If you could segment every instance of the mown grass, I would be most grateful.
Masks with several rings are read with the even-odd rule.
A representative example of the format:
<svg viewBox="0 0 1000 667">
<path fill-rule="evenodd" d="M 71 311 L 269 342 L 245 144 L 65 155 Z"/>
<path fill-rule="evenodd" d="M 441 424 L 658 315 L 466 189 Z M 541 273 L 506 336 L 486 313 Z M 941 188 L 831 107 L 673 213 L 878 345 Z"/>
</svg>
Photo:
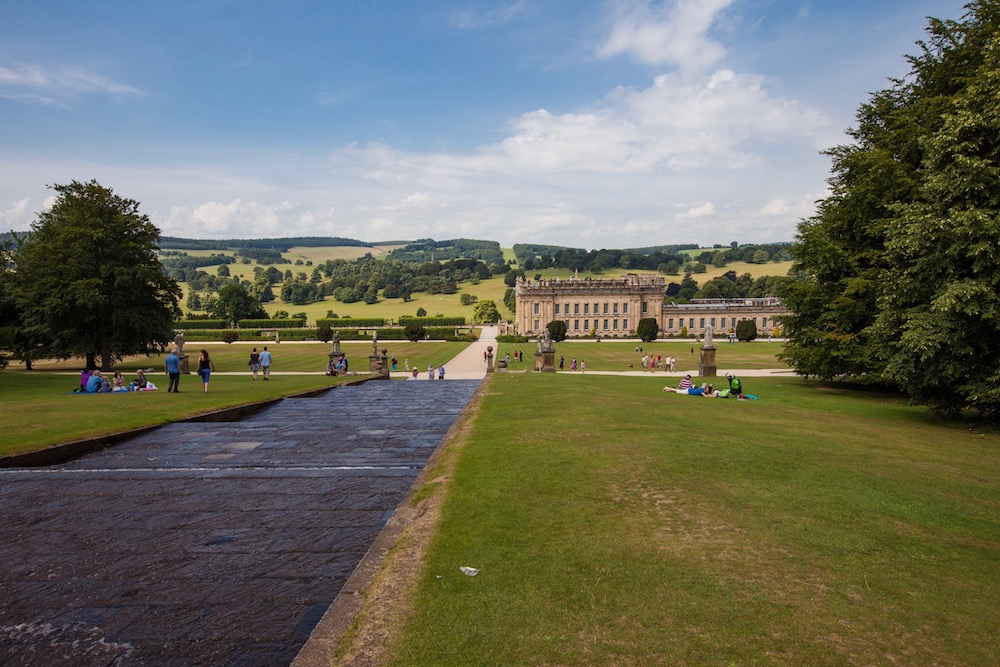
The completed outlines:
<svg viewBox="0 0 1000 667">
<path fill-rule="evenodd" d="M 149 378 L 161 389 L 155 392 L 96 394 L 69 394 L 78 385 L 78 376 L 53 373 L 4 372 L 0 376 L 0 456 L 34 451 L 66 442 L 160 424 L 224 408 L 255 403 L 336 384 L 352 378 L 333 378 L 322 375 L 299 375 L 273 376 L 269 382 L 250 381 L 248 377 L 215 375 L 211 378 L 209 394 L 203 393 L 201 379 L 196 375 L 182 376 L 179 393 L 166 393 L 167 377 L 160 371 Z"/>
<path fill-rule="evenodd" d="M 650 343 L 603 341 L 599 343 L 592 341 L 574 341 L 570 339 L 556 344 L 556 364 L 561 356 L 565 359 L 564 370 L 569 371 L 572 358 L 586 362 L 587 370 L 614 371 L 642 371 L 641 360 L 643 353 L 662 356 L 674 356 L 676 360 L 676 371 L 697 372 L 700 359 L 700 344 L 687 341 L 654 341 Z M 783 347 L 783 343 L 760 340 L 747 343 L 728 344 L 724 341 L 717 341 L 716 364 L 719 374 L 724 374 L 727 370 L 746 369 L 787 368 L 786 364 L 775 358 Z M 525 366 L 531 367 L 531 358 L 537 348 L 537 343 L 501 343 L 497 346 L 500 359 L 509 352 L 513 356 L 515 349 L 525 354 Z M 643 352 L 636 352 L 635 348 L 641 345 Z"/>
<path fill-rule="evenodd" d="M 923 664 L 960 665 L 994 664 L 1000 649 L 997 609 L 1000 604 L 1000 464 L 998 435 L 943 424 L 901 398 L 795 379 L 754 379 L 761 402 L 698 398 L 665 393 L 638 378 L 556 374 L 500 374 L 492 378 L 468 441 L 463 445 L 408 625 L 393 649 L 392 665 L 613 665 L 741 664 L 820 665 Z M 463 564 L 482 569 L 474 579 L 458 572 Z"/>
<path fill-rule="evenodd" d="M 191 355 L 191 369 L 194 373 L 199 348 L 206 348 L 217 367 L 207 395 L 203 393 L 201 381 L 197 375 L 182 376 L 180 394 L 166 394 L 167 377 L 163 373 L 162 355 L 151 357 L 130 357 L 114 367 L 131 380 L 137 368 L 154 368 L 148 376 L 162 391 L 119 394 L 84 395 L 69 393 L 78 386 L 83 359 L 37 361 L 30 372 L 11 367 L 0 374 L 0 456 L 32 451 L 74 440 L 160 424 L 226 407 L 249 404 L 334 384 L 353 378 L 333 378 L 324 376 L 330 344 L 288 343 L 268 345 L 274 354 L 272 380 L 251 382 L 247 363 L 252 344 L 189 343 L 184 350 Z M 466 347 L 467 343 L 437 341 L 414 343 L 399 341 L 384 341 L 389 355 L 396 355 L 400 372 L 406 363 L 421 369 L 446 362 Z M 343 342 L 342 347 L 351 363 L 351 371 L 367 372 L 370 342 Z M 308 375 L 284 374 L 312 372 Z"/>
<path fill-rule="evenodd" d="M 273 354 L 272 370 L 276 372 L 324 372 L 332 346 L 328 343 L 289 342 L 277 344 L 272 343 L 253 343 L 187 342 L 184 352 L 190 356 L 189 364 L 194 371 L 201 349 L 206 349 L 219 372 L 248 372 L 249 353 L 255 346 L 260 352 L 265 344 Z M 401 371 L 405 360 L 424 369 L 428 363 L 440 364 L 457 355 L 469 343 L 434 341 L 414 343 L 407 341 L 379 341 L 378 350 L 385 348 L 388 356 L 396 355 Z M 368 358 L 372 349 L 370 341 L 343 341 L 340 348 L 348 357 L 351 371 L 368 371 Z M 162 373 L 164 354 L 149 356 L 128 357 L 113 369 L 131 373 L 140 368 L 151 368 Z M 84 364 L 82 359 L 42 360 L 34 363 L 33 368 L 40 372 L 81 370 Z M 10 368 L 15 369 L 19 367 L 16 363 Z"/>
</svg>

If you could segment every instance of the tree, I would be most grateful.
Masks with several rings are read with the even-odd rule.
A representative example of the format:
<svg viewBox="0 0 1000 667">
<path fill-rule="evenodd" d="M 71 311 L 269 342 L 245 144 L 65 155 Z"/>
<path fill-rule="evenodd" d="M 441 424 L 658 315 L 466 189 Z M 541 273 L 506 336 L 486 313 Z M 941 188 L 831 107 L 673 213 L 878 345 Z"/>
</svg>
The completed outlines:
<svg viewBox="0 0 1000 667">
<path fill-rule="evenodd" d="M 32 224 L 32 233 L 20 243 L 13 259 L 16 267 L 14 282 L 15 300 L 22 314 L 22 331 L 38 354 L 63 358 L 84 355 L 91 366 L 99 354 L 103 370 L 128 354 L 151 354 L 165 348 L 173 340 L 173 323 L 181 314 L 178 304 L 182 292 L 175 281 L 167 276 L 155 250 L 160 231 L 139 210 L 139 202 L 124 198 L 93 181 L 50 186 L 56 193 L 55 203 Z"/>
<path fill-rule="evenodd" d="M 268 315 L 261 305 L 247 290 L 241 283 L 230 283 L 220 288 L 212 309 L 213 314 L 220 319 L 224 320 L 234 327 L 240 319 L 267 319 Z"/>
<path fill-rule="evenodd" d="M 738 340 L 749 342 L 755 340 L 758 334 L 755 321 L 750 319 L 743 319 L 738 322 L 735 328 L 735 335 Z"/>
<path fill-rule="evenodd" d="M 856 143 L 829 150 L 834 162 L 830 196 L 820 204 L 817 215 L 800 224 L 794 251 L 793 280 L 781 288 L 785 303 L 794 313 L 781 321 L 788 343 L 782 356 L 800 373 L 828 378 L 851 378 L 891 385 L 909 392 L 912 399 L 955 416 L 967 408 L 995 421 L 1000 416 L 1000 257 L 993 250 L 1000 235 L 1000 118 L 995 100 L 1000 96 L 1000 65 L 995 39 L 1000 26 L 1000 8 L 995 0 L 971 1 L 961 22 L 931 19 L 918 55 L 910 57 L 910 75 L 875 93 L 857 112 L 857 127 L 849 132 Z"/>
<path fill-rule="evenodd" d="M 566 322 L 562 320 L 555 320 L 548 323 L 546 326 L 553 341 L 558 342 L 564 341 L 566 337 L 568 329 Z"/>
<path fill-rule="evenodd" d="M 494 300 L 490 299 L 486 299 L 476 304 L 473 315 L 473 321 L 483 323 L 497 323 L 500 319 L 500 313 Z"/>
<path fill-rule="evenodd" d="M 419 307 L 416 312 L 416 316 L 419 317 L 426 317 L 427 313 L 427 312 L 423 307 Z"/>
<path fill-rule="evenodd" d="M 227 264 L 223 264 L 218 267 L 217 271 L 217 275 L 221 277 L 230 277 L 231 273 L 229 268 Z"/>
<path fill-rule="evenodd" d="M 516 293 L 515 288 L 508 287 L 505 291 L 503 302 L 508 309 L 512 312 L 516 312 Z"/>
<path fill-rule="evenodd" d="M 426 331 L 423 326 L 416 324 L 408 324 L 404 329 L 404 336 L 412 342 L 416 342 L 422 339 L 426 336 Z"/>
<path fill-rule="evenodd" d="M 636 332 L 637 336 L 644 342 L 650 342 L 656 339 L 659 330 L 659 326 L 655 318 L 642 318 L 637 325 Z"/>
</svg>

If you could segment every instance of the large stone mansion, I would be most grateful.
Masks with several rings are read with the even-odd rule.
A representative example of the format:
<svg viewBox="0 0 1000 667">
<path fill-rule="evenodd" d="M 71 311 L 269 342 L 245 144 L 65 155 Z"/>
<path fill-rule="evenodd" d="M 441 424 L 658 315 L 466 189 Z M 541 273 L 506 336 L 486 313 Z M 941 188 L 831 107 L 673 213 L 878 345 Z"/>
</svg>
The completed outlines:
<svg viewBox="0 0 1000 667">
<path fill-rule="evenodd" d="M 709 325 L 718 334 L 729 331 L 742 319 L 754 320 L 760 336 L 770 336 L 777 325 L 775 318 L 788 312 L 776 297 L 735 299 L 696 299 L 686 304 L 671 303 L 665 295 L 666 279 L 658 275 L 632 275 L 611 279 L 545 279 L 537 281 L 518 280 L 515 287 L 516 305 L 515 328 L 518 333 L 530 337 L 539 335 L 551 321 L 561 319 L 567 323 L 567 336 L 633 337 L 640 319 L 653 318 L 659 322 L 661 337 L 680 336 L 685 330 L 688 336 L 702 335 Z"/>
</svg>

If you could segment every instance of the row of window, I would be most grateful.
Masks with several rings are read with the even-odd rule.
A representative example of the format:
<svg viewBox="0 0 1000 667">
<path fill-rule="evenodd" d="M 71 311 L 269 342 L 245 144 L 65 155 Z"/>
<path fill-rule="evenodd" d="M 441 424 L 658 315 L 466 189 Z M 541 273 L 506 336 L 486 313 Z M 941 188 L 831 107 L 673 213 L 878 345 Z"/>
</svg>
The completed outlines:
<svg viewBox="0 0 1000 667">
<path fill-rule="evenodd" d="M 628 302 L 624 302 L 620 303 L 616 302 L 611 303 L 605 302 L 602 304 L 595 302 L 593 304 L 593 315 L 601 314 L 601 306 L 603 306 L 603 315 L 611 314 L 615 315 L 622 314 L 628 314 Z M 577 302 L 572 304 L 565 304 L 554 303 L 554 315 L 559 315 L 570 316 L 570 306 L 572 305 L 572 315 L 581 315 L 581 303 Z M 582 314 L 587 315 L 591 314 L 591 302 L 584 302 L 582 305 Z M 539 302 L 534 302 L 534 315 L 540 314 L 540 306 Z M 642 313 L 648 312 L 648 302 L 642 302 Z"/>
<path fill-rule="evenodd" d="M 717 326 L 717 318 L 713 317 L 707 319 L 714 330 L 718 326 L 725 330 L 728 327 L 727 322 L 731 318 L 731 326 L 735 327 L 738 320 L 734 316 L 733 318 L 721 317 L 721 322 Z M 740 318 L 743 319 L 750 319 L 762 329 L 766 328 L 768 323 L 768 317 L 765 316 L 760 318 Z M 674 331 L 675 318 L 668 318 L 666 327 L 668 331 Z M 688 318 L 687 329 L 695 329 L 695 318 Z M 699 329 L 706 329 L 706 317 L 699 318 Z M 685 325 L 685 318 L 677 318 L 678 328 L 683 328 Z"/>
<path fill-rule="evenodd" d="M 602 331 L 629 331 L 629 319 L 613 319 L 593 320 L 593 328 Z M 575 319 L 573 320 L 566 320 L 567 330 L 575 332 L 589 332 L 591 328 L 591 319 L 583 319 L 581 328 L 581 320 Z M 534 331 L 541 331 L 540 326 L 540 320 L 534 319 Z"/>
</svg>

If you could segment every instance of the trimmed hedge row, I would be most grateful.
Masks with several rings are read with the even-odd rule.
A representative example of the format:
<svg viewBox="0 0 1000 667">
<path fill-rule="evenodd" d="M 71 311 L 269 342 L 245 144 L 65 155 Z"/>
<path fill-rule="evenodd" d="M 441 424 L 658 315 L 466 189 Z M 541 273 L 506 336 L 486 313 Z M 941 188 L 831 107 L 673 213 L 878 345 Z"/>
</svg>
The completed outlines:
<svg viewBox="0 0 1000 667">
<path fill-rule="evenodd" d="M 184 331 L 186 343 L 220 341 L 224 333 L 234 336 L 233 341 L 274 341 L 273 335 L 263 335 L 261 329 L 226 329 L 222 330 L 206 329 L 200 330 L 193 329 Z M 455 335 L 454 327 L 432 327 L 425 329 L 427 336 L 432 339 L 450 341 L 462 341 L 475 340 L 467 334 Z M 319 340 L 317 328 L 285 329 L 279 335 L 279 340 L 286 342 L 309 340 Z M 338 330 L 341 341 L 370 341 L 372 328 L 368 330 L 356 329 Z M 402 328 L 378 328 L 378 340 L 407 340 Z"/>
<path fill-rule="evenodd" d="M 415 325 L 426 326 L 466 326 L 466 317 L 423 317 L 401 316 L 398 321 L 400 326 Z"/>
<path fill-rule="evenodd" d="M 212 319 L 199 319 L 195 320 L 189 319 L 187 320 L 181 320 L 175 323 L 174 328 L 179 329 L 208 330 L 223 329 L 227 328 L 228 323 L 224 320 Z"/>
<path fill-rule="evenodd" d="M 380 327 L 385 326 L 386 322 L 384 318 L 321 318 L 316 321 L 317 326 L 322 326 L 325 324 L 333 328 L 355 328 L 359 329 Z"/>
<path fill-rule="evenodd" d="M 241 329 L 295 329 L 304 327 L 306 320 L 302 318 L 282 318 L 280 319 L 244 319 L 237 321 L 237 327 Z"/>
</svg>

